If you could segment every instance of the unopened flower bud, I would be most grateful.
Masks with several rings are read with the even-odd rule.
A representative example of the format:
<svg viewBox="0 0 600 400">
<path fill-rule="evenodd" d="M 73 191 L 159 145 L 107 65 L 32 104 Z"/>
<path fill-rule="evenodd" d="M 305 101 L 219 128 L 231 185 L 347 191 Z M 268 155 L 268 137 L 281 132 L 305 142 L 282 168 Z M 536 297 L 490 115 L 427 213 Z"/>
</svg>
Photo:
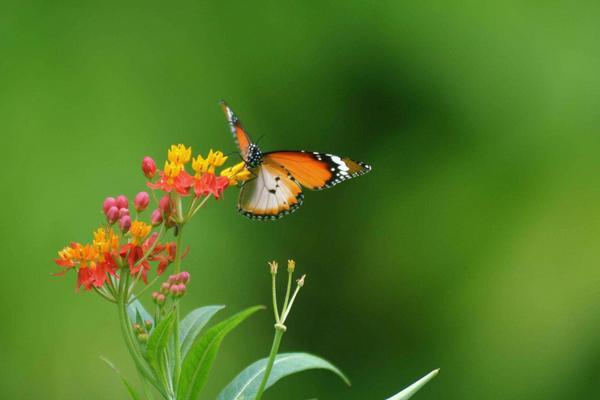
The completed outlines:
<svg viewBox="0 0 600 400">
<path fill-rule="evenodd" d="M 145 210 L 149 204 L 150 198 L 148 193 L 144 191 L 142 191 L 137 194 L 134 199 L 134 203 L 135 209 L 139 212 L 141 212 Z"/>
<path fill-rule="evenodd" d="M 151 297 L 152 295 L 153 300 L 156 300 L 157 297 L 160 293 L 156 291 L 153 291 Z"/>
<path fill-rule="evenodd" d="M 151 320 L 147 320 L 145 321 L 144 322 L 146 331 L 150 331 L 152 328 L 153 324 Z"/>
<path fill-rule="evenodd" d="M 172 207 L 171 200 L 169 195 L 165 195 L 160 199 L 159 204 L 159 208 L 163 214 L 167 216 L 171 214 Z"/>
<path fill-rule="evenodd" d="M 115 223 L 119 218 L 119 210 L 116 206 L 112 206 L 107 212 L 106 215 L 108 222 L 111 224 Z"/>
<path fill-rule="evenodd" d="M 178 276 L 176 275 L 170 275 L 168 279 L 168 283 L 171 284 L 176 284 L 178 281 Z"/>
<path fill-rule="evenodd" d="M 268 264 L 270 268 L 270 273 L 274 275 L 277 274 L 278 267 L 278 263 L 275 261 L 270 261 L 272 262 L 268 262 Z"/>
<path fill-rule="evenodd" d="M 120 195 L 115 198 L 116 203 L 116 206 L 119 208 L 128 208 L 128 198 L 124 195 Z"/>
<path fill-rule="evenodd" d="M 190 276 L 189 272 L 185 271 L 183 271 L 179 273 L 179 281 L 180 281 L 185 284 L 186 283 L 189 281 L 190 277 Z"/>
<path fill-rule="evenodd" d="M 174 284 L 170 286 L 170 293 L 173 297 L 177 297 L 179 292 L 178 284 Z"/>
<path fill-rule="evenodd" d="M 154 177 L 156 170 L 156 164 L 154 160 L 150 157 L 147 156 L 143 158 L 141 167 L 144 174 L 148 179 L 152 179 Z"/>
<path fill-rule="evenodd" d="M 140 343 L 147 343 L 149 339 L 149 337 L 148 333 L 141 333 L 137 335 L 137 338 Z"/>
<path fill-rule="evenodd" d="M 152 212 L 151 217 L 151 224 L 154 226 L 158 226 L 158 225 L 162 224 L 163 220 L 161 211 L 158 209 L 156 209 Z"/>
<path fill-rule="evenodd" d="M 304 283 L 306 275 L 302 275 L 302 277 L 301 278 L 297 280 L 297 284 L 300 288 L 301 287 L 305 284 Z"/>
<path fill-rule="evenodd" d="M 104 200 L 103 205 L 103 211 L 105 215 L 106 215 L 108 211 L 111 207 L 116 206 L 116 201 L 114 197 L 108 197 Z"/>
<path fill-rule="evenodd" d="M 119 218 L 123 218 L 122 217 L 127 215 L 128 217 L 130 214 L 129 209 L 125 208 L 120 208 L 119 211 Z"/>
<path fill-rule="evenodd" d="M 141 332 L 142 330 L 140 324 L 136 323 L 135 323 L 131 325 L 133 326 L 131 327 L 135 330 L 133 331 Z"/>
<path fill-rule="evenodd" d="M 167 299 L 164 294 L 156 292 L 155 291 L 152 295 L 152 297 L 154 300 L 154 302 L 160 306 L 161 306 L 166 303 L 165 302 Z M 153 294 L 156 293 L 156 296 Z"/>
<path fill-rule="evenodd" d="M 168 282 L 164 282 L 161 284 L 160 291 L 163 294 L 168 294 L 171 287 L 171 286 Z"/>
<path fill-rule="evenodd" d="M 288 272 L 294 272 L 295 268 L 295 261 L 290 259 L 289 261 L 288 259 Z"/>
<path fill-rule="evenodd" d="M 130 228 L 132 223 L 131 218 L 129 215 L 125 215 L 119 219 L 119 226 L 121 230 L 123 233 L 127 233 L 128 232 Z"/>
</svg>

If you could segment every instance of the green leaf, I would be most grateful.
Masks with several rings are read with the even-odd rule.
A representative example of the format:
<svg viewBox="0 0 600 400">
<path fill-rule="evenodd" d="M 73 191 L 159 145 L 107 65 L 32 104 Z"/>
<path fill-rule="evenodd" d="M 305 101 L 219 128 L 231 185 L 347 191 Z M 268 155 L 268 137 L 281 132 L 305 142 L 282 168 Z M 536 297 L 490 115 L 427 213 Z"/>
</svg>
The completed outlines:
<svg viewBox="0 0 600 400">
<path fill-rule="evenodd" d="M 303 371 L 313 369 L 323 369 L 331 371 L 337 375 L 349 386 L 350 382 L 344 374 L 337 368 L 327 361 L 317 356 L 305 353 L 282 353 L 277 356 L 274 362 L 272 370 L 266 385 L 265 390 L 286 376 Z M 247 400 L 255 398 L 266 368 L 268 358 L 264 358 L 251 364 L 232 380 L 221 392 L 218 397 L 218 400 Z"/>
<path fill-rule="evenodd" d="M 256 306 L 247 309 L 212 327 L 196 339 L 189 350 L 187 355 L 183 360 L 180 379 L 177 386 L 177 400 L 195 400 L 206 382 L 212 365 L 215 359 L 221 343 L 225 336 L 247 318 L 259 310 L 265 308 L 262 306 Z"/>
<path fill-rule="evenodd" d="M 136 392 L 123 375 L 113 363 L 107 359 L 101 356 L 100 359 L 104 361 L 110 368 L 114 370 L 121 379 L 128 391 L 132 399 L 137 400 L 141 400 L 141 398 Z"/>
<path fill-rule="evenodd" d="M 394 396 L 387 399 L 388 400 L 406 400 L 410 398 L 428 382 L 439 373 L 439 369 L 436 369 L 417 381 Z"/>
<path fill-rule="evenodd" d="M 156 326 L 149 338 L 146 350 L 146 355 L 149 362 L 156 372 L 158 376 L 165 378 L 165 362 L 168 342 L 171 335 L 175 313 L 171 312 Z"/>
<path fill-rule="evenodd" d="M 139 323 L 138 318 L 142 318 L 142 327 L 144 322 L 148 320 L 152 322 L 154 327 L 154 321 L 152 317 L 144 307 L 138 299 L 134 298 L 130 302 L 127 307 L 127 311 L 129 318 L 132 323 Z"/>
<path fill-rule="evenodd" d="M 181 321 L 180 328 L 180 333 L 181 353 L 183 358 L 184 358 L 195 339 L 201 331 L 202 329 L 215 314 L 225 307 L 222 305 L 212 305 L 199 308 L 191 312 Z"/>
</svg>

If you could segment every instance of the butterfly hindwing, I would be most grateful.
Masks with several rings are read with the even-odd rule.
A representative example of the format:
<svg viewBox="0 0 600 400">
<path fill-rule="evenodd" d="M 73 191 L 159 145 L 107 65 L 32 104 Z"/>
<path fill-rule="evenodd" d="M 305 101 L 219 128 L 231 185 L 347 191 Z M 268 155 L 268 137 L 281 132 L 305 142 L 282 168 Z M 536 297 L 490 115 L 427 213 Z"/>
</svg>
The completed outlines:
<svg viewBox="0 0 600 400">
<path fill-rule="evenodd" d="M 286 170 L 303 186 L 312 190 L 320 190 L 331 187 L 341 182 L 369 172 L 371 167 L 364 163 L 347 158 L 325 153 L 298 151 L 277 151 L 263 154 L 263 163 L 280 166 Z"/>
<path fill-rule="evenodd" d="M 238 118 L 225 101 L 221 101 L 221 105 L 225 114 L 235 141 L 238 147 L 241 156 L 244 161 L 248 161 L 249 148 L 252 143 L 248 135 L 243 128 Z"/>
<path fill-rule="evenodd" d="M 277 166 L 263 164 L 252 171 L 255 176 L 253 179 L 245 182 L 241 189 L 238 201 L 238 210 L 245 216 L 254 219 L 276 219 L 293 212 L 302 204 L 303 200 L 302 189 L 291 174 L 284 169 Z"/>
</svg>

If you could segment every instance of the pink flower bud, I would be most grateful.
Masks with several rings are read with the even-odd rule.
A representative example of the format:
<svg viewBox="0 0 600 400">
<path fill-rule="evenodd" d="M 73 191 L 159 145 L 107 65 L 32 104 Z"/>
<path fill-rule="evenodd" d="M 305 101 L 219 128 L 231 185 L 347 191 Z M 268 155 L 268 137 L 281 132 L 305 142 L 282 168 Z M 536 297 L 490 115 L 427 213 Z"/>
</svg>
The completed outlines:
<svg viewBox="0 0 600 400">
<path fill-rule="evenodd" d="M 162 214 L 160 210 L 158 209 L 156 209 L 152 212 L 151 217 L 151 223 L 153 226 L 157 226 L 161 224 L 163 221 Z"/>
<path fill-rule="evenodd" d="M 116 203 L 116 206 L 119 208 L 128 208 L 128 198 L 124 195 L 120 195 L 115 198 Z"/>
<path fill-rule="evenodd" d="M 165 295 L 161 294 L 159 294 L 156 300 L 157 304 L 161 305 L 165 303 L 166 299 Z"/>
<path fill-rule="evenodd" d="M 186 290 L 187 289 L 185 284 L 181 283 L 178 286 L 177 284 L 178 288 L 177 287 L 178 294 L 179 296 L 183 296 L 185 294 Z"/>
<path fill-rule="evenodd" d="M 183 272 L 179 273 L 179 278 L 178 280 L 184 284 L 188 282 L 190 278 L 190 276 L 189 272 L 185 271 L 181 271 Z"/>
<path fill-rule="evenodd" d="M 108 222 L 111 224 L 115 223 L 119 218 L 119 211 L 117 207 L 115 206 L 111 206 L 113 207 L 110 207 L 106 214 Z"/>
<path fill-rule="evenodd" d="M 161 284 L 160 291 L 160 292 L 164 294 L 168 294 L 171 286 L 168 282 L 164 282 Z"/>
<path fill-rule="evenodd" d="M 122 232 L 124 233 L 128 232 L 131 226 L 132 221 L 129 215 L 124 215 L 126 216 L 121 217 L 119 221 L 119 225 Z"/>
<path fill-rule="evenodd" d="M 156 300 L 157 297 L 160 293 L 156 291 L 152 292 L 152 295 L 151 295 L 154 300 Z"/>
<path fill-rule="evenodd" d="M 144 174 L 148 179 L 152 179 L 155 174 L 156 170 L 156 164 L 154 160 L 150 157 L 147 156 L 143 158 L 141 167 Z"/>
<path fill-rule="evenodd" d="M 116 206 L 116 203 L 115 198 L 111 197 L 108 197 L 104 200 L 103 205 L 103 211 L 105 215 L 106 215 L 108 211 L 111 207 Z"/>
<path fill-rule="evenodd" d="M 145 210 L 149 204 L 150 198 L 148 193 L 144 191 L 142 191 L 137 194 L 134 199 L 134 203 L 135 209 L 139 212 L 141 212 Z"/>
<path fill-rule="evenodd" d="M 178 289 L 178 285 L 176 284 L 175 284 L 170 287 L 170 293 L 173 297 L 177 297 L 178 293 L 179 293 Z"/>
<path fill-rule="evenodd" d="M 125 208 L 120 208 L 119 211 L 119 218 L 122 218 L 124 216 L 129 216 L 130 214 L 129 209 Z"/>
<path fill-rule="evenodd" d="M 178 280 L 178 276 L 176 275 L 170 275 L 168 279 L 168 283 L 171 284 L 176 284 Z"/>
<path fill-rule="evenodd" d="M 171 214 L 172 207 L 171 200 L 169 195 L 165 195 L 160 199 L 159 204 L 159 208 L 163 214 L 167 216 Z"/>
</svg>

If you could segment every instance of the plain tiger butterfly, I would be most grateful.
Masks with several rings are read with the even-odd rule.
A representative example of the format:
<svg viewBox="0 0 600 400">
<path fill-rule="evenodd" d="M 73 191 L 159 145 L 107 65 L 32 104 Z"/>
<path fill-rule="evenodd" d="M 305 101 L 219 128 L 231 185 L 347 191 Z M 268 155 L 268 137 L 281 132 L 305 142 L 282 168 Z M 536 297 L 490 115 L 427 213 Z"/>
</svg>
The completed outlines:
<svg viewBox="0 0 600 400">
<path fill-rule="evenodd" d="M 302 151 L 276 151 L 263 153 L 256 143 L 252 141 L 235 114 L 225 102 L 220 101 L 232 133 L 246 167 L 252 173 L 252 177 L 244 183 L 239 194 L 238 205 L 238 211 L 248 218 L 263 220 L 280 218 L 297 210 L 303 202 L 302 187 L 314 190 L 326 189 L 346 180 L 365 174 L 371 170 L 370 166 L 362 162 L 339 156 L 325 153 Z"/>
</svg>

